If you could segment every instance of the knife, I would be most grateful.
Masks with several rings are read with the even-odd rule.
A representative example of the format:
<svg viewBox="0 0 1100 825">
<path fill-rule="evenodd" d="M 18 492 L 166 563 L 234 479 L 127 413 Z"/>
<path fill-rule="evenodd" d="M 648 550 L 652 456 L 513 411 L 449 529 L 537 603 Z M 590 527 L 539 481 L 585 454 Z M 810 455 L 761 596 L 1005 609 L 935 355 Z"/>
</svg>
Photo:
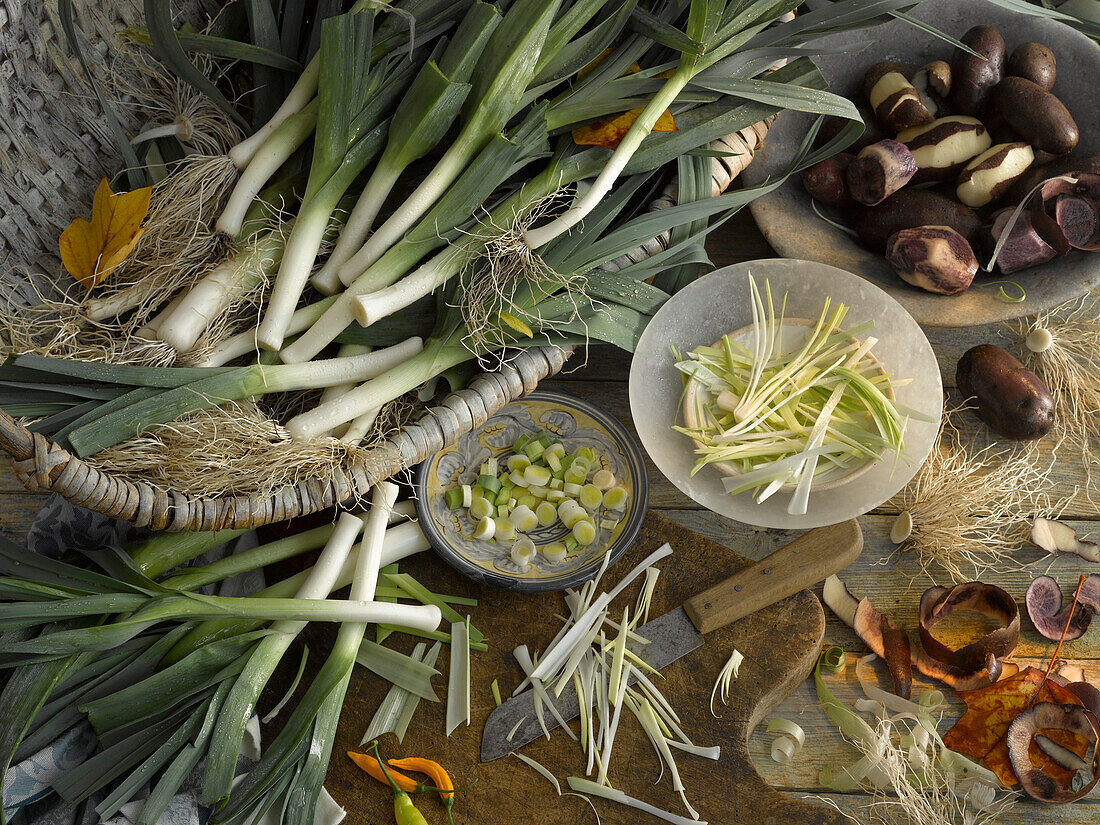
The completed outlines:
<svg viewBox="0 0 1100 825">
<path fill-rule="evenodd" d="M 725 627 L 735 621 L 818 583 L 852 563 L 862 551 L 863 539 L 858 522 L 853 519 L 839 524 L 813 529 L 773 553 L 687 601 L 682 605 L 636 629 L 636 634 L 650 641 L 646 644 L 632 641 L 627 647 L 649 665 L 658 670 L 703 645 L 703 634 Z M 533 691 L 529 689 L 494 709 L 484 725 L 480 760 L 486 762 L 500 758 L 543 735 L 534 710 Z M 574 686 L 570 682 L 554 702 L 564 719 L 571 720 L 580 714 Z M 547 729 L 559 726 L 551 713 L 545 712 L 544 719 Z"/>
</svg>

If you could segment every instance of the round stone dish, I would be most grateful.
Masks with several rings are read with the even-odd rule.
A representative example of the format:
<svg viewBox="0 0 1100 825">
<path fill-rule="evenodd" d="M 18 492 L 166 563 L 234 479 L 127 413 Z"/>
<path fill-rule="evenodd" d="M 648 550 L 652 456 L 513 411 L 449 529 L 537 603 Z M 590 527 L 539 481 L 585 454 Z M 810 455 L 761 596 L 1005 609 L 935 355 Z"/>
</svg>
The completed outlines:
<svg viewBox="0 0 1100 825">
<path fill-rule="evenodd" d="M 797 174 L 774 191 L 751 202 L 751 213 L 770 244 L 781 256 L 817 261 L 855 273 L 891 294 L 921 325 L 963 327 L 1007 320 L 1051 308 L 1100 287 L 1100 254 L 1072 251 L 1041 266 L 1011 274 L 1008 278 L 1024 287 L 1026 299 L 1016 304 L 1002 298 L 999 286 L 984 284 L 1002 278 L 981 271 L 968 291 L 951 297 L 929 293 L 904 283 L 880 255 L 865 249 L 857 240 L 823 220 L 814 210 Z M 1100 107 L 1095 104 L 1095 78 L 1100 75 L 1100 48 L 1085 36 L 1057 21 L 1011 11 L 984 0 L 925 0 L 910 13 L 956 38 L 978 23 L 993 26 L 1002 33 L 1009 53 L 1022 42 L 1036 41 L 1047 45 L 1056 55 L 1059 69 L 1053 90 L 1077 120 L 1081 137 L 1078 150 L 1100 150 Z M 899 19 L 874 28 L 824 37 L 819 43 L 837 48 L 837 53 L 814 58 L 833 91 L 857 100 L 866 68 L 885 59 L 922 65 L 935 59 L 950 59 L 953 47 Z M 778 116 L 754 162 L 742 174 L 747 184 L 755 185 L 785 170 L 813 119 L 809 116 L 785 111 Z"/>
</svg>

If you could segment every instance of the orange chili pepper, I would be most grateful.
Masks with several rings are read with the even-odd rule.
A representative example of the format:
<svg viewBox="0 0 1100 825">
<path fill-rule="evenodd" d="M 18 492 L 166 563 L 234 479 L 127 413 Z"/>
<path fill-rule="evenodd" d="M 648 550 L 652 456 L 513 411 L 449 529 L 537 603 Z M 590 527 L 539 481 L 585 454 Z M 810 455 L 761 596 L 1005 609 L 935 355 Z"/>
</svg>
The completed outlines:
<svg viewBox="0 0 1100 825">
<path fill-rule="evenodd" d="M 431 779 L 438 791 L 447 812 L 448 821 L 453 823 L 452 814 L 452 808 L 455 796 L 453 783 L 446 770 L 439 764 L 431 760 L 420 758 L 409 757 L 402 759 L 387 759 L 389 765 L 399 769 L 423 773 Z"/>
<path fill-rule="evenodd" d="M 350 752 L 346 752 L 354 763 L 369 775 L 389 787 L 389 783 L 377 759 L 369 754 Z M 389 773 L 398 788 L 407 793 L 418 793 L 419 784 L 415 780 L 396 771 Z"/>
</svg>

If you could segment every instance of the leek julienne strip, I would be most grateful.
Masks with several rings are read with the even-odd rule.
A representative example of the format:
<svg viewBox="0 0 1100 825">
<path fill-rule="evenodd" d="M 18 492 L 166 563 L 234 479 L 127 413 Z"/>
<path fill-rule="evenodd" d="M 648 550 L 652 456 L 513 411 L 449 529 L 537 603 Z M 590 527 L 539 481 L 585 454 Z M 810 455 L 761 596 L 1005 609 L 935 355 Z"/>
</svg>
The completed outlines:
<svg viewBox="0 0 1100 825">
<path fill-rule="evenodd" d="M 597 797 L 633 808 L 661 819 L 674 825 L 707 825 L 706 821 L 677 815 L 663 810 L 635 798 L 629 796 L 623 792 L 580 777 L 568 777 L 567 783 L 571 789 L 579 793 Z"/>
<path fill-rule="evenodd" d="M 450 664 L 448 679 L 446 723 L 445 733 L 448 737 L 463 721 L 469 726 L 470 718 L 470 660 L 469 629 L 468 622 L 452 622 L 451 629 Z"/>
</svg>

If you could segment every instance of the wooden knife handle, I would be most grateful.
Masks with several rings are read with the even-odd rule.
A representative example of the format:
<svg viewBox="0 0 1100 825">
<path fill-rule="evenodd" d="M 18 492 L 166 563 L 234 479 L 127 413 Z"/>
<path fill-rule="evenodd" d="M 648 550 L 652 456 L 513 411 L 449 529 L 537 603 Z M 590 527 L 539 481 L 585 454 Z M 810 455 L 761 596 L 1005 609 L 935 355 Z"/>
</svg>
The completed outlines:
<svg viewBox="0 0 1100 825">
<path fill-rule="evenodd" d="M 842 523 L 813 529 L 756 563 L 686 601 L 683 608 L 699 632 L 704 634 L 720 628 L 811 586 L 846 567 L 858 557 L 863 547 L 862 532 L 857 521 L 853 519 Z"/>
</svg>

